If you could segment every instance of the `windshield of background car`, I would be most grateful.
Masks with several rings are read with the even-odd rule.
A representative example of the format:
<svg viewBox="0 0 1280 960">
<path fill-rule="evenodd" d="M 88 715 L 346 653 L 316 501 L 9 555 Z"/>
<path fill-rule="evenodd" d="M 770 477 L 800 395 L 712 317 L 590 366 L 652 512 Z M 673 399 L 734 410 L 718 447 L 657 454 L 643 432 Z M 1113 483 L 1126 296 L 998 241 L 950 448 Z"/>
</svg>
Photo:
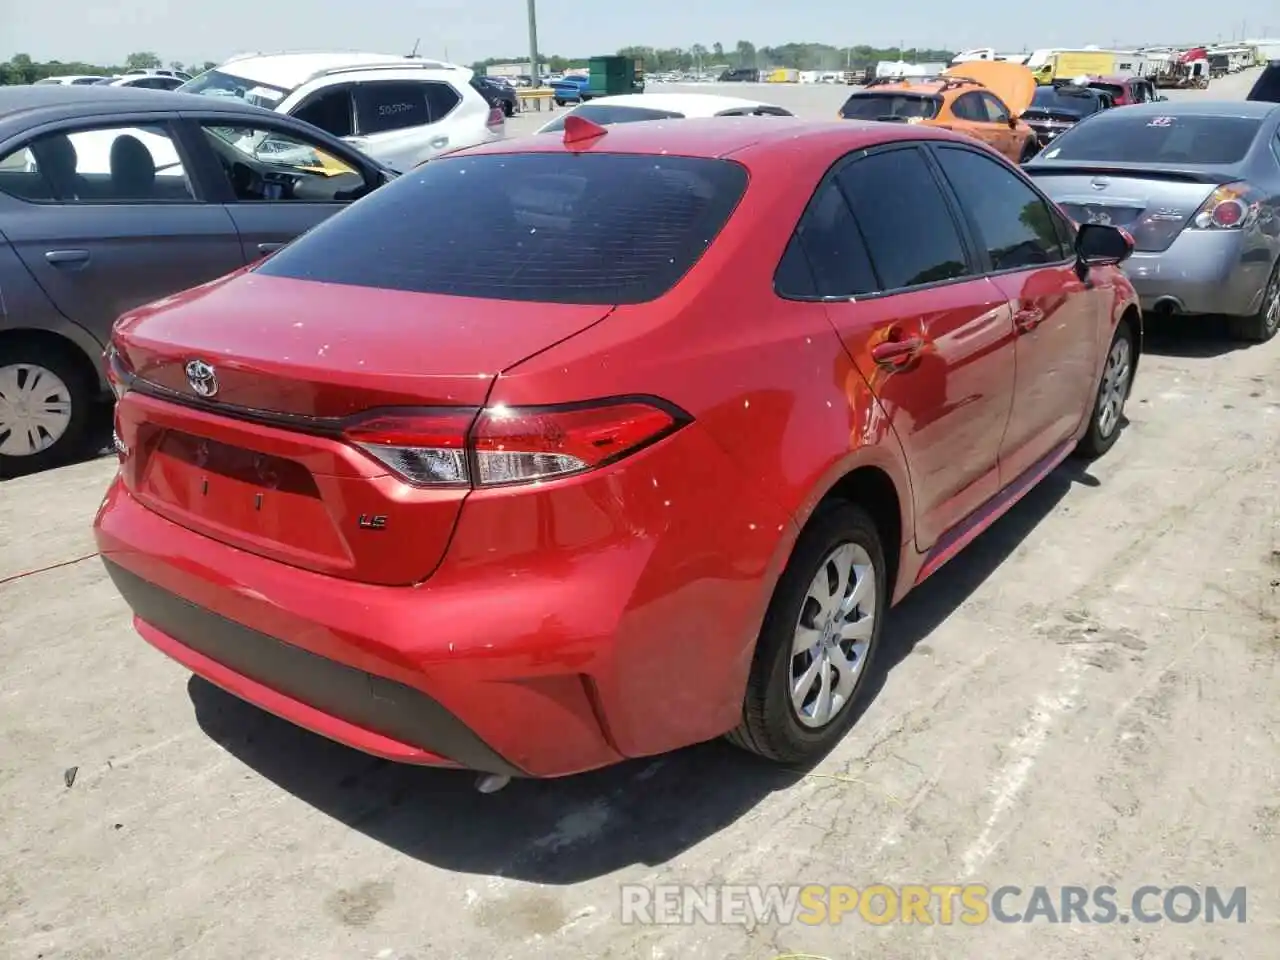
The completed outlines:
<svg viewBox="0 0 1280 960">
<path fill-rule="evenodd" d="M 683 118 L 683 114 L 673 111 L 650 108 L 618 105 L 586 104 L 575 109 L 565 116 L 577 116 L 603 126 L 633 122 L 661 119 Z M 563 131 L 565 118 L 561 116 L 538 132 L 545 133 Z"/>
<path fill-rule="evenodd" d="M 748 176 L 742 165 L 726 160 L 658 155 L 521 153 L 447 156 L 420 166 L 319 225 L 257 267 L 262 275 L 320 282 L 490 299 L 570 304 L 632 304 L 646 302 L 665 294 L 691 269 L 724 227 L 747 187 Z"/>
<path fill-rule="evenodd" d="M 1090 90 L 1073 90 L 1048 86 L 1042 86 L 1037 88 L 1030 107 L 1024 114 L 1038 115 L 1063 115 L 1076 119 L 1098 112 L 1101 108 L 1101 101 L 1098 95 Z"/>
<path fill-rule="evenodd" d="M 288 90 L 270 85 L 262 84 L 218 70 L 209 70 L 177 88 L 177 92 L 197 94 L 214 97 L 235 98 L 254 105 L 274 110 L 281 100 L 288 94 Z"/>
<path fill-rule="evenodd" d="M 841 109 L 840 114 L 843 119 L 870 120 L 901 119 L 933 119 L 939 111 L 940 101 L 936 97 L 917 94 L 887 93 L 860 93 L 850 96 Z"/>
<path fill-rule="evenodd" d="M 1243 159 L 1257 135 L 1261 123 L 1259 119 L 1200 115 L 1174 117 L 1127 109 L 1106 112 L 1067 131 L 1043 156 L 1045 160 L 1175 164 L 1234 164 Z"/>
</svg>

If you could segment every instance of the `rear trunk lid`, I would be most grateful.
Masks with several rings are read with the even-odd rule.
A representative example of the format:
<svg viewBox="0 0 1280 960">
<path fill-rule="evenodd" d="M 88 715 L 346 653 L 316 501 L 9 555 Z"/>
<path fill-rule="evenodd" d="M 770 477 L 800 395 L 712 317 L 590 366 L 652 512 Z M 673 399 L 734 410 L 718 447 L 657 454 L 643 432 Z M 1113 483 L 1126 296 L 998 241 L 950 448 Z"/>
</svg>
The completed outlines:
<svg viewBox="0 0 1280 960">
<path fill-rule="evenodd" d="M 1120 164 L 1083 166 L 1047 164 L 1024 167 L 1026 173 L 1079 224 L 1098 223 L 1122 227 L 1133 236 L 1136 250 L 1142 252 L 1162 252 L 1170 246 L 1196 212 L 1220 184 L 1236 179 L 1231 173 L 1167 167 L 1139 167 Z"/>
<path fill-rule="evenodd" d="M 118 324 L 112 343 L 132 384 L 117 406 L 117 431 L 127 451 L 122 472 L 127 489 L 144 505 L 176 523 L 234 547 L 317 572 L 381 584 L 410 584 L 428 577 L 441 560 L 469 487 L 412 487 L 341 436 L 345 420 L 376 408 L 483 407 L 496 374 L 607 317 L 612 306 L 498 301 L 311 282 L 244 273 L 172 297 L 130 314 Z"/>
</svg>

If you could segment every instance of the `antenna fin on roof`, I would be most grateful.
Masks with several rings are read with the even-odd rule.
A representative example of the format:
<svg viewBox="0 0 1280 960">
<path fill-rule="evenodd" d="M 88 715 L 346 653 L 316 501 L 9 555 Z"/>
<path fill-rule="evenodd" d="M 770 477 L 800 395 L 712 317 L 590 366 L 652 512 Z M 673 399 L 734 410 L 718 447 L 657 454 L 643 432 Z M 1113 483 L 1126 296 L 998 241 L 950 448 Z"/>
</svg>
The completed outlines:
<svg viewBox="0 0 1280 960">
<path fill-rule="evenodd" d="M 607 128 L 581 116 L 571 114 L 565 118 L 563 142 L 568 145 L 591 141 L 607 134 Z"/>
</svg>

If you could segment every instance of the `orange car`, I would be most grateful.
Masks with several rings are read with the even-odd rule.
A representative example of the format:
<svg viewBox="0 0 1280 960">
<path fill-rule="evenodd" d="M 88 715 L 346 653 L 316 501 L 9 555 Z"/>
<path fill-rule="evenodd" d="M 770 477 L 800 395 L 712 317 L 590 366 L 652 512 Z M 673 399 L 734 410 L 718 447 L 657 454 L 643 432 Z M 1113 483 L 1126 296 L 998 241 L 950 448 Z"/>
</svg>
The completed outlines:
<svg viewBox="0 0 1280 960">
<path fill-rule="evenodd" d="M 1034 156 L 1038 149 L 1035 132 L 1019 119 L 1034 97 L 1036 86 L 1034 74 L 1025 66 L 1004 61 L 973 61 L 955 65 L 938 77 L 875 80 L 849 97 L 838 114 L 842 119 L 869 120 L 915 123 L 944 128 L 967 134 L 986 143 L 1012 161 L 1022 163 Z"/>
</svg>

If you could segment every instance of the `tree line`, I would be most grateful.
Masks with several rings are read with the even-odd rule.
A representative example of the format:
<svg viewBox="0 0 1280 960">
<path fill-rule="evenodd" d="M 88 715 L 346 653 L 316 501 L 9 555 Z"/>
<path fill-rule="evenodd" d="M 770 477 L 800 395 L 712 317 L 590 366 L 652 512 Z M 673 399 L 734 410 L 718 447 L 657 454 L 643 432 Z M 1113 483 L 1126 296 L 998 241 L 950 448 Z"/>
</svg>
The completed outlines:
<svg viewBox="0 0 1280 960">
<path fill-rule="evenodd" d="M 731 49 L 718 42 L 710 45 L 694 44 L 687 48 L 659 48 L 644 46 L 629 46 L 618 50 L 617 54 L 643 62 L 646 73 L 706 71 L 729 68 L 791 68 L 803 70 L 864 70 L 882 61 L 949 62 L 956 54 L 950 50 L 894 47 L 881 48 L 864 45 L 841 47 L 820 43 L 789 43 L 776 46 L 757 46 L 749 41 L 739 40 Z M 570 58 L 558 55 L 542 55 L 540 59 L 549 71 L 558 72 L 587 66 L 589 57 Z M 471 65 L 478 72 L 483 72 L 486 67 L 501 63 L 528 62 L 528 53 L 518 56 L 486 58 Z"/>
<path fill-rule="evenodd" d="M 130 53 L 122 65 L 95 64 L 77 61 L 66 62 L 55 60 L 42 62 L 34 61 L 28 54 L 18 53 L 0 65 L 0 85 L 16 85 L 29 84 L 46 77 L 69 75 L 89 75 L 112 76 L 134 69 L 157 69 L 166 66 L 160 57 L 152 52 Z M 184 71 L 194 75 L 217 65 L 212 61 L 184 64 L 178 61 L 172 61 L 167 65 L 169 69 Z"/>
<path fill-rule="evenodd" d="M 718 42 L 710 45 L 694 44 L 687 48 L 624 47 L 616 53 L 643 62 L 646 73 L 707 71 L 729 68 L 793 68 L 803 70 L 861 70 L 875 66 L 879 61 L 904 59 L 919 62 L 950 62 L 955 53 L 943 49 L 881 48 L 864 45 L 840 47 L 819 43 L 789 43 L 776 46 L 758 46 L 740 39 L 731 49 Z M 0 85 L 29 84 L 49 76 L 80 74 L 111 76 L 133 69 L 163 68 L 165 64 L 155 52 L 144 51 L 129 54 L 122 65 L 109 65 L 57 60 L 38 62 L 26 54 L 16 54 L 0 65 Z M 550 54 L 540 57 L 547 70 L 558 72 L 587 66 L 589 58 Z M 194 75 L 217 66 L 214 61 L 184 63 L 170 60 L 167 67 Z M 494 64 L 528 61 L 528 54 L 508 57 L 491 57 L 472 64 L 477 73 Z"/>
</svg>

